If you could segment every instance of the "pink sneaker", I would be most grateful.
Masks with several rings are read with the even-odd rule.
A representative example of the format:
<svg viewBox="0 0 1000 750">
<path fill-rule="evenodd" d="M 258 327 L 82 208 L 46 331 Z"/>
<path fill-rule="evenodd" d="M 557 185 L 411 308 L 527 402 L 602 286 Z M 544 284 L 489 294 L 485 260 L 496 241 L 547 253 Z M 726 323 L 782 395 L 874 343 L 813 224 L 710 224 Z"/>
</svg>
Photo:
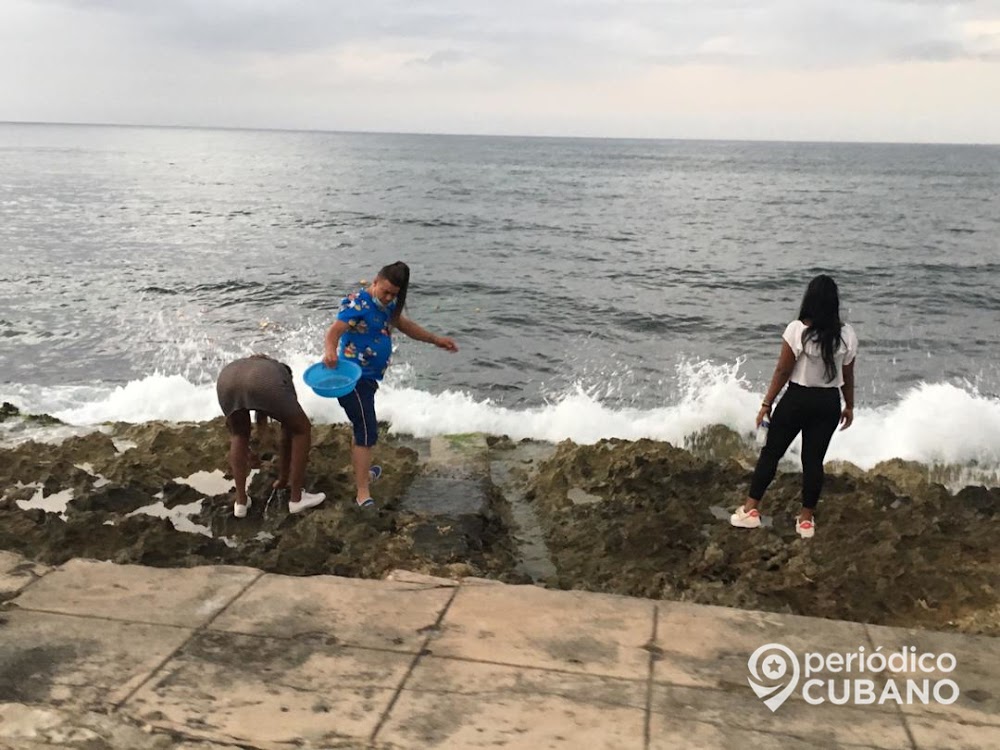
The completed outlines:
<svg viewBox="0 0 1000 750">
<path fill-rule="evenodd" d="M 735 527 L 752 529 L 761 527 L 761 522 L 759 510 L 755 508 L 748 511 L 741 505 L 730 517 L 730 524 Z"/>
<path fill-rule="evenodd" d="M 801 518 L 797 518 L 795 528 L 800 537 L 804 539 L 812 538 L 815 533 L 815 520 L 802 520 Z"/>
</svg>

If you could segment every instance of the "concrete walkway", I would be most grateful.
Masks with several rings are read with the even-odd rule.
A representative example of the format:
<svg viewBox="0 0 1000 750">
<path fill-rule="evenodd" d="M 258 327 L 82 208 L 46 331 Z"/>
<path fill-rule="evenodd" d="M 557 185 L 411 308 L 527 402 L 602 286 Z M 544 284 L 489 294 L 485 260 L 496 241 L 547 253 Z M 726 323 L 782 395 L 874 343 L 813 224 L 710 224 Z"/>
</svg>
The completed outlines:
<svg viewBox="0 0 1000 750">
<path fill-rule="evenodd" d="M 856 747 L 897 748 L 1000 748 L 1000 640 L 577 592 L 562 592 L 476 580 L 452 581 L 399 572 L 383 582 L 327 577 L 291 578 L 238 567 L 159 569 L 77 560 L 52 569 L 0 552 L 0 690 L 0 748 L 107 750 L 146 748 L 525 748 L 783 748 Z M 950 706 L 813 706 L 796 694 L 772 714 L 747 685 L 749 654 L 769 642 L 782 643 L 797 654 L 810 651 L 898 650 L 902 645 L 955 654 L 961 698 Z"/>
</svg>

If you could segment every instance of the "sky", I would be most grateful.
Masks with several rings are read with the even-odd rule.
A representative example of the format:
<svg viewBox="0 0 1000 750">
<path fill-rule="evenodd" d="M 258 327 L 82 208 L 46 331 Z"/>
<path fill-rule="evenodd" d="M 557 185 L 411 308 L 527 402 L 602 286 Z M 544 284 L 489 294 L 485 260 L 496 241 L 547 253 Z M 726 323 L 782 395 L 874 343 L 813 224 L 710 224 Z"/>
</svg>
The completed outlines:
<svg viewBox="0 0 1000 750">
<path fill-rule="evenodd" d="M 337 130 L 573 136 L 789 140 L 1000 143 L 1000 0 L 378 0 L 0 0 L 0 121 L 71 122 Z"/>
</svg>

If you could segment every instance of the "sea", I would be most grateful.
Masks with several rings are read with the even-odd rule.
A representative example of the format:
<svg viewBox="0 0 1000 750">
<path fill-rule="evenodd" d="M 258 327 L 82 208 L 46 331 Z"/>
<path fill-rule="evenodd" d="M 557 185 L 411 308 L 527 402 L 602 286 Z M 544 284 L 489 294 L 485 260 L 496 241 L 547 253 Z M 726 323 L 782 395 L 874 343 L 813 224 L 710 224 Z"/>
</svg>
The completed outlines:
<svg viewBox="0 0 1000 750">
<path fill-rule="evenodd" d="M 711 425 L 724 425 L 748 436 L 777 358 L 782 330 L 796 314 L 809 279 L 830 273 L 841 287 L 842 315 L 859 335 L 855 425 L 835 436 L 827 456 L 868 468 L 891 458 L 964 467 L 972 479 L 995 484 L 1000 457 L 1000 146 L 592 139 L 239 130 L 0 123 L 0 398 L 26 412 L 51 414 L 67 426 L 43 429 L 15 421 L 0 424 L 0 443 L 55 438 L 108 422 L 201 421 L 220 415 L 213 380 L 227 361 L 256 352 L 270 353 L 293 367 L 303 407 L 315 422 L 346 422 L 337 401 L 317 397 L 301 381 L 302 372 L 322 356 L 323 338 L 343 296 L 370 280 L 381 266 L 402 259 L 413 269 L 406 312 L 424 328 L 454 338 L 461 349 L 454 355 L 396 334 L 394 360 L 376 401 L 391 431 L 419 436 L 474 431 L 547 441 L 651 438 L 680 444 Z"/>
</svg>

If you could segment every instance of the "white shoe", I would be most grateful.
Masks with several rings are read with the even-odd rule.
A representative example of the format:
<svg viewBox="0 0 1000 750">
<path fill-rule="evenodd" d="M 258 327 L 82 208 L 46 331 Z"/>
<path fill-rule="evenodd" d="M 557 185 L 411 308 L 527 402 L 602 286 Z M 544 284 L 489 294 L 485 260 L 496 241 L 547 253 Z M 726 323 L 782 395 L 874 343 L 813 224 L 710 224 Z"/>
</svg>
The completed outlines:
<svg viewBox="0 0 1000 750">
<path fill-rule="evenodd" d="M 742 505 L 730 516 L 730 524 L 735 527 L 752 529 L 761 527 L 761 522 L 759 510 L 755 508 L 748 511 L 747 512 Z"/>
<path fill-rule="evenodd" d="M 815 533 L 815 519 L 803 521 L 801 518 L 796 518 L 796 532 L 804 539 L 812 538 Z"/>
<path fill-rule="evenodd" d="M 249 507 L 252 505 L 252 500 L 248 496 L 246 504 L 241 504 L 237 502 L 234 502 L 233 513 L 236 518 L 246 518 Z"/>
<path fill-rule="evenodd" d="M 289 513 L 295 514 L 307 509 L 317 506 L 325 501 L 325 493 L 316 493 L 314 494 L 303 492 L 300 501 L 297 502 L 289 501 L 288 505 Z"/>
</svg>

